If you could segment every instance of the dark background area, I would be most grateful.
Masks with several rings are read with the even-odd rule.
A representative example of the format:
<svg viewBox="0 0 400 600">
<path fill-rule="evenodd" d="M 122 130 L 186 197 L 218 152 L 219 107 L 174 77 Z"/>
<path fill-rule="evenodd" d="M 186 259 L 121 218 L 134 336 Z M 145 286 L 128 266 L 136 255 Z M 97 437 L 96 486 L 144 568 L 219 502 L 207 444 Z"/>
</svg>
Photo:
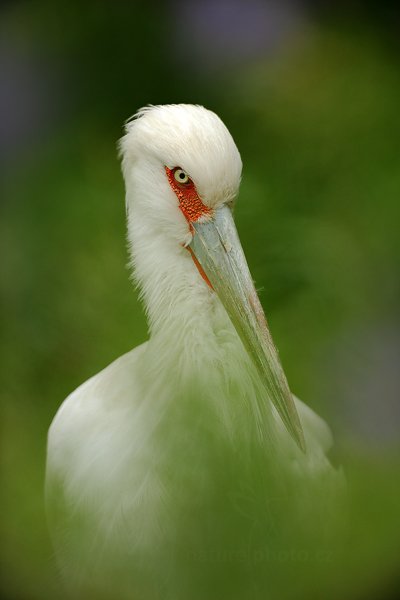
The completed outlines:
<svg viewBox="0 0 400 600">
<path fill-rule="evenodd" d="M 400 446 L 399 341 L 400 104 L 399 13 L 396 3 L 227 0 L 144 2 L 36 1 L 3 3 L 0 12 L 1 139 L 0 162 L 2 171 L 1 230 L 3 325 L 1 353 L 3 416 L 1 518 L 3 565 L 3 597 L 17 599 L 56 598 L 60 595 L 44 518 L 43 496 L 46 432 L 59 404 L 77 385 L 146 338 L 146 322 L 126 267 L 124 191 L 116 147 L 125 120 L 143 105 L 182 102 L 202 104 L 218 113 L 230 130 L 242 154 L 244 166 L 242 186 L 236 213 L 238 230 L 293 391 L 331 424 L 349 484 L 351 524 L 340 564 L 333 563 L 328 579 L 315 576 L 315 589 L 298 590 L 297 597 L 395 598 L 399 564 Z"/>
</svg>

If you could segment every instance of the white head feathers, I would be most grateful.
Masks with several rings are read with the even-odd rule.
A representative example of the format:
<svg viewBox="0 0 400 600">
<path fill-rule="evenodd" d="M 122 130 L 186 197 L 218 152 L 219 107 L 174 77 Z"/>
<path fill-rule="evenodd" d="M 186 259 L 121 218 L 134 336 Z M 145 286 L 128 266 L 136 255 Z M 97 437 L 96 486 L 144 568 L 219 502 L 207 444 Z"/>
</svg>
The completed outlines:
<svg viewBox="0 0 400 600">
<path fill-rule="evenodd" d="M 240 181 L 242 165 L 240 155 L 230 133 L 217 115 L 201 106 L 180 104 L 176 105 L 150 106 L 143 108 L 126 124 L 126 134 L 122 139 L 120 144 L 124 176 L 128 188 L 132 166 L 136 163 L 147 164 L 154 176 L 158 174 L 165 179 L 164 165 L 170 168 L 179 167 L 186 171 L 195 184 L 198 192 L 204 203 L 212 208 L 232 199 L 236 196 Z"/>
</svg>

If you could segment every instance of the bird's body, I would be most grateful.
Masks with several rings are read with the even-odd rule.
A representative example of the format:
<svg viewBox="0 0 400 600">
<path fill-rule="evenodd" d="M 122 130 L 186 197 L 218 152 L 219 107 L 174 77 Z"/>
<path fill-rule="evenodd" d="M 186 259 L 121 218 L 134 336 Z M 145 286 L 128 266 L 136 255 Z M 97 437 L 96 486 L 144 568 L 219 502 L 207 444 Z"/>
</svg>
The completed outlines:
<svg viewBox="0 0 400 600">
<path fill-rule="evenodd" d="M 206 570 L 215 582 L 213 552 L 220 552 L 229 544 L 259 548 L 261 541 L 273 536 L 272 520 L 280 515 L 271 508 L 271 495 L 279 495 L 279 506 L 285 506 L 295 487 L 301 511 L 312 483 L 336 479 L 325 455 L 332 441 L 327 425 L 300 401 L 281 407 L 279 394 L 286 384 L 272 349 L 264 349 L 272 370 L 265 385 L 253 351 L 259 342 L 247 337 L 252 327 L 264 331 L 260 348 L 271 341 L 249 281 L 239 286 L 244 298 L 255 321 L 243 325 L 244 317 L 235 313 L 236 295 L 231 306 L 201 251 L 190 243 L 197 235 L 207 245 L 209 230 L 235 196 L 240 181 L 241 161 L 232 139 L 218 117 L 201 107 L 177 105 L 146 109 L 130 125 L 122 143 L 123 167 L 127 190 L 128 227 L 134 270 L 146 307 L 150 328 L 150 340 L 118 359 L 71 394 L 57 413 L 49 432 L 47 487 L 50 525 L 60 565 L 76 597 L 98 596 L 129 598 L 202 598 L 196 578 L 204 579 Z M 228 257 L 236 240 L 226 237 L 222 244 Z M 181 173 L 190 173 L 189 184 Z M 241 261 L 239 253 L 232 261 Z"/>
</svg>

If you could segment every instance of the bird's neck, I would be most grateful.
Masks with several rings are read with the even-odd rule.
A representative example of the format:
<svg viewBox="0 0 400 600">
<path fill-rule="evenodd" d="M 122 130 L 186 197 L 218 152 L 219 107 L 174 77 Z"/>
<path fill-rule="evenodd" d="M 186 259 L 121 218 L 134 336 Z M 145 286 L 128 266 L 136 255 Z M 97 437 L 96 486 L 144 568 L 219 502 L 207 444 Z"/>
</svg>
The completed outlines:
<svg viewBox="0 0 400 600">
<path fill-rule="evenodd" d="M 188 250 L 171 240 L 165 238 L 165 232 L 147 231 L 143 219 L 137 219 L 137 230 L 132 219 L 129 234 L 135 276 L 145 305 L 150 331 L 150 337 L 140 370 L 144 383 L 143 388 L 151 399 L 148 405 L 150 411 L 154 411 L 158 419 L 172 409 L 170 401 L 179 409 L 187 406 L 208 407 L 228 436 L 238 436 L 247 440 L 258 440 L 269 444 L 272 436 L 270 406 L 262 401 L 263 393 L 254 366 L 216 293 L 204 281 Z M 187 404 L 187 397 L 192 401 Z"/>
<path fill-rule="evenodd" d="M 165 356 L 169 354 L 178 354 L 181 361 L 185 361 L 202 369 L 206 361 L 221 360 L 221 355 L 228 345 L 231 352 L 234 345 L 242 353 L 242 345 L 223 307 L 214 291 L 210 288 L 202 277 L 189 251 L 173 240 L 166 239 L 164 232 L 146 231 L 143 226 L 143 220 L 136 219 L 140 226 L 136 229 L 134 220 L 130 232 L 130 243 L 135 276 L 145 305 L 151 338 L 150 344 Z"/>
</svg>

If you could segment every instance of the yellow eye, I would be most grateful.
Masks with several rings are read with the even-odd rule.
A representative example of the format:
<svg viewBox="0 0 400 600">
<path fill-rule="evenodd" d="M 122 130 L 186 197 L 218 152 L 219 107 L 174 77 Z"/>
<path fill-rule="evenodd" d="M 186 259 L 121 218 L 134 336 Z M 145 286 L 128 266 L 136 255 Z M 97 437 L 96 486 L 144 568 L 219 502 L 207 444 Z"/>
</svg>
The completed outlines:
<svg viewBox="0 0 400 600">
<path fill-rule="evenodd" d="M 191 180 L 190 179 L 186 172 L 179 168 L 177 168 L 174 172 L 174 177 L 177 182 L 181 184 L 185 184 L 189 182 Z"/>
</svg>

